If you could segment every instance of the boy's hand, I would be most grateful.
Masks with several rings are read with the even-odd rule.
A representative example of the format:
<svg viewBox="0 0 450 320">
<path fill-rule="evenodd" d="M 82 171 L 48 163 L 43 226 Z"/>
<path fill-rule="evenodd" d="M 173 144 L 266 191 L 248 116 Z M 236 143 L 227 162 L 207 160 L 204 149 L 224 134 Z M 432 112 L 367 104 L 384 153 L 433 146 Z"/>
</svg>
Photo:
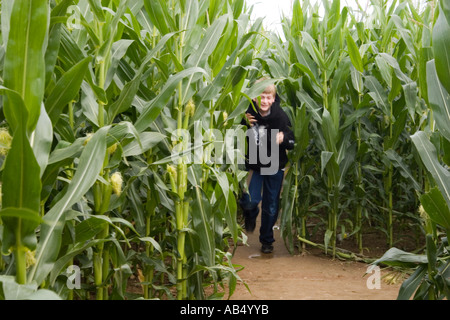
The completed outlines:
<svg viewBox="0 0 450 320">
<path fill-rule="evenodd" d="M 283 142 L 284 138 L 284 133 L 280 131 L 280 133 L 279 131 L 276 137 L 276 143 L 279 145 Z"/>
<path fill-rule="evenodd" d="M 246 113 L 245 115 L 251 127 L 252 126 L 257 122 L 257 121 L 254 116 L 249 113 Z"/>
</svg>

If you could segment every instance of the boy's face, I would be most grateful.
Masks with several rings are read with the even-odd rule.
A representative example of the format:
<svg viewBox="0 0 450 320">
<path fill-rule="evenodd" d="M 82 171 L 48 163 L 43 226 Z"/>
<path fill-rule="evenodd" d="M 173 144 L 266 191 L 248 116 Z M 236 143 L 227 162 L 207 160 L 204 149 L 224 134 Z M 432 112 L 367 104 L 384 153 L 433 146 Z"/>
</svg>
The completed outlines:
<svg viewBox="0 0 450 320">
<path fill-rule="evenodd" d="M 269 111 L 271 107 L 275 100 L 275 98 L 273 94 L 262 93 L 260 96 L 261 103 L 259 104 L 258 98 L 255 99 L 257 104 L 258 104 L 260 111 L 260 112 L 265 113 Z"/>
</svg>

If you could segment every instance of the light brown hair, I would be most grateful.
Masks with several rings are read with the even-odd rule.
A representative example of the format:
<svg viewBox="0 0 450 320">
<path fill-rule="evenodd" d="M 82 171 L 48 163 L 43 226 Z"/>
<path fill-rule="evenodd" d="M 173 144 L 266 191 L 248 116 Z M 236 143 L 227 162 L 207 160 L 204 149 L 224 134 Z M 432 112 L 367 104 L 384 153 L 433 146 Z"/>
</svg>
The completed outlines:
<svg viewBox="0 0 450 320">
<path fill-rule="evenodd" d="M 271 94 L 275 97 L 277 93 L 277 90 L 275 85 L 273 84 L 271 84 L 267 86 L 263 92 L 263 93 L 267 94 Z M 265 80 L 268 80 L 269 78 L 264 77 L 255 81 L 255 85 L 256 84 Z"/>
</svg>

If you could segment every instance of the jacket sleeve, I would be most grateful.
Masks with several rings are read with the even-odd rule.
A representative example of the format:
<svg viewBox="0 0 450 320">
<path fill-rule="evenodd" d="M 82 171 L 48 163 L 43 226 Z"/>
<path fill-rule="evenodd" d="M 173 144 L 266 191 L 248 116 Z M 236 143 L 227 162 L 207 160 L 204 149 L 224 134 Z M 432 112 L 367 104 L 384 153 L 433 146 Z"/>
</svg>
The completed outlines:
<svg viewBox="0 0 450 320">
<path fill-rule="evenodd" d="M 284 134 L 284 138 L 283 141 L 280 146 L 281 146 L 288 150 L 292 150 L 294 148 L 295 142 L 295 137 L 293 132 L 291 129 L 291 124 L 289 119 L 286 114 L 285 116 L 284 114 L 283 121 L 283 125 L 281 130 Z"/>
<path fill-rule="evenodd" d="M 248 128 L 250 128 L 249 122 L 248 122 L 245 114 L 243 116 L 240 124 L 247 127 Z M 251 104 L 247 109 L 245 113 L 253 113 L 253 109 L 251 108 Z"/>
</svg>

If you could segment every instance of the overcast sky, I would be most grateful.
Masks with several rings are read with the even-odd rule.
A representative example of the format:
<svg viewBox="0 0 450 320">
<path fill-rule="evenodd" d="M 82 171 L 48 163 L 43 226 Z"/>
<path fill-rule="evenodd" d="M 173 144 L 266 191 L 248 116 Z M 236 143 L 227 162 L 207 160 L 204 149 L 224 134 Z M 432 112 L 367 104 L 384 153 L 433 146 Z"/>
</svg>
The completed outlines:
<svg viewBox="0 0 450 320">
<path fill-rule="evenodd" d="M 252 14 L 252 21 L 258 17 L 264 17 L 264 26 L 268 29 L 275 31 L 281 32 L 281 27 L 280 18 L 283 14 L 290 17 L 293 0 L 246 0 L 249 7 L 255 5 Z M 341 0 L 341 7 L 346 6 L 357 8 L 355 1 L 351 0 Z M 359 0 L 360 5 L 364 8 L 369 0 Z"/>
<path fill-rule="evenodd" d="M 281 34 L 281 27 L 280 18 L 282 15 L 282 13 L 290 17 L 292 4 L 294 0 L 246 0 L 248 6 L 254 5 L 252 16 L 252 21 L 258 17 L 265 17 L 264 22 L 264 26 L 268 29 L 276 31 Z M 355 9 L 356 11 L 357 7 L 355 0 L 341 0 L 341 7 L 347 6 Z M 366 8 L 370 0 L 358 0 L 362 8 Z M 424 0 L 413 0 L 414 4 Z M 321 2 L 322 4 L 322 0 L 315 0 Z M 315 3 L 312 0 L 311 3 Z M 330 0 L 330 4 L 332 1 Z"/>
<path fill-rule="evenodd" d="M 285 16 L 290 16 L 293 0 L 246 0 L 248 5 L 249 6 L 254 5 L 252 19 L 256 19 L 256 17 L 265 17 L 264 21 L 265 21 L 264 25 L 269 28 L 273 30 L 278 28 L 280 24 L 280 18 L 284 12 Z M 351 0 L 341 0 L 341 7 L 347 6 L 350 7 L 357 8 L 355 1 Z M 365 8 L 367 4 L 370 0 L 359 0 L 360 5 Z M 311 3 L 315 3 L 312 0 Z"/>
</svg>

